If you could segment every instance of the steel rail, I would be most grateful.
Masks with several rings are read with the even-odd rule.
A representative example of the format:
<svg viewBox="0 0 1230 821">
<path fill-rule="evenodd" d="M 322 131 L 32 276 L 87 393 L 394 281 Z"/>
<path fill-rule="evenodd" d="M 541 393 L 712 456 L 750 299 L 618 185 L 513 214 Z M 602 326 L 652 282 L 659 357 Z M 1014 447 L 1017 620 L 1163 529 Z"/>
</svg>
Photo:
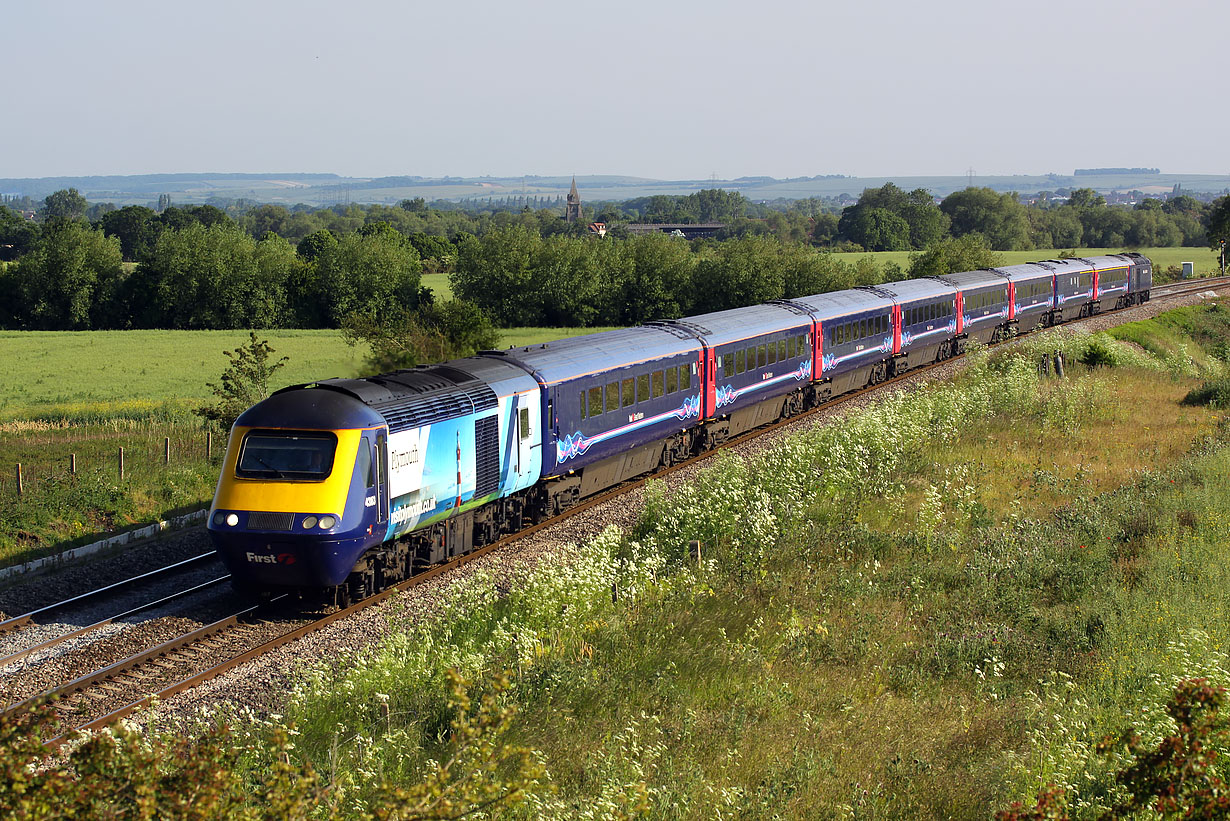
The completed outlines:
<svg viewBox="0 0 1230 821">
<path fill-rule="evenodd" d="M 0 634 L 6 633 L 32 625 L 35 618 L 127 587 L 133 587 L 158 576 L 198 563 L 205 563 L 210 560 L 217 560 L 217 553 L 212 552 L 202 554 L 135 576 L 102 587 L 28 612 L 0 622 Z"/>
<path fill-rule="evenodd" d="M 34 646 L 0 658 L 0 670 L 38 651 L 50 649 L 69 640 L 83 635 L 111 624 L 119 620 L 172 602 L 209 588 L 217 586 L 230 580 L 229 574 L 202 583 L 136 607 L 53 638 Z"/>
</svg>

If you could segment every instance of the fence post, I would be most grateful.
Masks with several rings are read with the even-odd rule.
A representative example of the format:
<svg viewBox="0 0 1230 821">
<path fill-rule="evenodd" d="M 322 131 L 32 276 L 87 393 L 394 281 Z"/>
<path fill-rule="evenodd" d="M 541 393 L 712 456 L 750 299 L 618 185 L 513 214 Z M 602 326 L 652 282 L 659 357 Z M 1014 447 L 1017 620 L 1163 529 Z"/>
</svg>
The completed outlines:
<svg viewBox="0 0 1230 821">
<path fill-rule="evenodd" d="M 118 450 L 118 473 L 120 481 L 124 479 L 124 449 L 121 445 Z"/>
<path fill-rule="evenodd" d="M 77 472 L 77 462 L 75 453 L 70 453 L 70 473 L 75 476 Z"/>
<path fill-rule="evenodd" d="M 698 566 L 701 564 L 702 557 L 701 550 L 701 542 L 697 540 L 694 540 L 690 542 L 689 546 L 695 554 L 696 562 Z"/>
<path fill-rule="evenodd" d="M 164 465 L 169 465 L 170 459 L 170 437 L 164 437 Z"/>
<path fill-rule="evenodd" d="M 24 490 L 22 467 L 21 463 L 16 463 L 16 471 L 17 491 L 19 496 L 23 494 Z"/>
<path fill-rule="evenodd" d="M 212 429 L 207 430 L 206 447 L 206 456 L 207 460 L 212 459 L 212 446 L 213 434 Z"/>
</svg>

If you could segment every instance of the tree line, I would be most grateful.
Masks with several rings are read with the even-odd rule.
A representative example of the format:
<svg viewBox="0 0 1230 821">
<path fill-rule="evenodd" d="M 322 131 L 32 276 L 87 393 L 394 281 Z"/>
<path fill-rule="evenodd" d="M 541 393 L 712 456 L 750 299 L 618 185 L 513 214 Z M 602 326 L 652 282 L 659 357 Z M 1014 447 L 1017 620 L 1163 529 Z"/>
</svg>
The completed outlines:
<svg viewBox="0 0 1230 821">
<path fill-rule="evenodd" d="M 1133 209 L 1111 207 L 1092 190 L 1078 189 L 1059 205 L 1026 208 L 1015 196 L 972 187 L 937 202 L 923 190 L 906 192 L 891 184 L 867 191 L 838 216 L 817 200 L 800 201 L 775 216 L 757 217 L 737 192 L 707 192 L 667 199 L 694 216 L 728 215 L 729 221 L 717 239 L 689 241 L 664 234 L 632 235 L 618 227 L 602 239 L 546 210 L 481 214 L 434 208 L 417 199 L 396 206 L 353 206 L 294 212 L 265 204 L 235 217 L 212 205 L 119 208 L 89 219 L 89 203 L 72 189 L 47 196 L 36 222 L 0 206 L 0 247 L 14 259 L 0 267 L 0 328 L 70 330 L 141 328 L 235 329 L 348 327 L 359 320 L 415 324 L 430 335 L 458 338 L 480 315 L 501 326 L 574 326 L 627 325 L 894 279 L 997 265 L 995 251 L 1026 247 L 1117 247 L 1187 242 L 1214 243 L 1230 235 L 1230 196 L 1207 205 L 1189 197 L 1144 201 Z M 907 268 L 831 253 L 840 248 L 917 250 Z M 423 271 L 447 271 L 459 306 L 436 305 L 420 281 Z M 675 220 L 681 213 L 650 197 L 638 206 Z"/>
</svg>

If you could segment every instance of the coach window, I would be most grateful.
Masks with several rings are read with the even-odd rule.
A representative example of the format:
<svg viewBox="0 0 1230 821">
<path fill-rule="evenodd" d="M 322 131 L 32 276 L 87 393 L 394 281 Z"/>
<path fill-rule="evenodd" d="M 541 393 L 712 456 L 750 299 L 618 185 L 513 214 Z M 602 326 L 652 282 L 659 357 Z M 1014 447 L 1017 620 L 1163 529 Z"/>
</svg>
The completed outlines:
<svg viewBox="0 0 1230 821">
<path fill-rule="evenodd" d="M 789 358 L 795 358 L 798 354 L 798 337 L 792 336 L 787 340 Z"/>
<path fill-rule="evenodd" d="M 658 398 L 664 396 L 664 374 L 662 370 L 654 371 L 651 377 L 652 385 L 652 394 L 653 398 Z"/>
<path fill-rule="evenodd" d="M 668 394 L 672 394 L 678 391 L 678 372 L 676 368 L 672 367 L 666 369 L 665 375 L 666 377 L 666 391 Z"/>
<path fill-rule="evenodd" d="M 679 369 L 680 390 L 690 390 L 691 384 L 691 370 L 689 365 L 682 365 Z"/>
<path fill-rule="evenodd" d="M 777 360 L 777 344 L 771 341 L 767 343 L 767 357 L 766 364 L 771 365 L 775 364 Z"/>
<path fill-rule="evenodd" d="M 613 382 L 606 385 L 606 412 L 611 412 L 618 411 L 620 407 L 619 396 L 619 382 Z"/>
<path fill-rule="evenodd" d="M 767 354 L 765 346 L 763 344 L 756 347 L 757 355 L 757 367 L 762 368 L 766 366 L 767 362 Z"/>
<path fill-rule="evenodd" d="M 589 413 L 590 417 L 600 415 L 603 411 L 603 390 L 601 386 L 589 388 L 589 396 L 588 405 Z"/>
<path fill-rule="evenodd" d="M 745 350 L 741 349 L 735 353 L 736 373 L 741 374 L 746 372 L 746 354 Z"/>
<path fill-rule="evenodd" d="M 783 361 L 787 359 L 787 341 L 783 339 L 778 341 L 778 360 Z"/>
<path fill-rule="evenodd" d="M 631 407 L 635 402 L 635 381 L 632 377 L 622 380 L 621 387 L 622 407 Z"/>
<path fill-rule="evenodd" d="M 642 374 L 637 377 L 637 401 L 640 402 L 650 400 L 650 379 L 649 374 Z"/>
<path fill-rule="evenodd" d="M 734 376 L 735 372 L 735 356 L 728 352 L 722 359 L 723 374 L 725 378 L 730 378 Z"/>
</svg>

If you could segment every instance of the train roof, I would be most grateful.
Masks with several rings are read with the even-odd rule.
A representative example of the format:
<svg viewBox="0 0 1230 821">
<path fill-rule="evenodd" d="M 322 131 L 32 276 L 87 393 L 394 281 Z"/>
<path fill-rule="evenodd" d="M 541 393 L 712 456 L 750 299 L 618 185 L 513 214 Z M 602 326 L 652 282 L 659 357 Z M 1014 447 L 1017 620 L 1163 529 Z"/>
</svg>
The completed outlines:
<svg viewBox="0 0 1230 821">
<path fill-rule="evenodd" d="M 981 288 L 998 286 L 1007 287 L 1007 280 L 1005 276 L 994 270 L 983 269 L 974 271 L 956 272 L 933 278 L 954 286 L 963 291 L 974 290 Z"/>
<path fill-rule="evenodd" d="M 1065 275 L 1085 273 L 1094 270 L 1092 264 L 1080 259 L 1069 258 L 1067 259 L 1054 259 L 1044 260 L 1034 263 L 1050 270 L 1057 275 Z"/>
<path fill-rule="evenodd" d="M 1098 256 L 1081 258 L 1082 260 L 1091 264 L 1096 268 L 1100 270 L 1111 268 L 1117 268 L 1135 264 L 1136 261 L 1126 255 L 1102 255 Z"/>
<path fill-rule="evenodd" d="M 333 407 L 337 414 L 326 427 L 341 428 L 359 428 L 387 424 L 391 433 L 495 407 L 498 400 L 491 386 L 473 374 L 445 363 L 416 367 L 359 379 L 330 379 L 287 388 L 274 394 L 272 399 L 285 395 L 291 404 L 296 401 Z M 351 404 L 329 404 L 332 400 L 323 397 L 339 395 L 355 401 L 374 412 L 375 416 L 354 411 Z M 285 427 L 318 427 L 322 425 L 305 425 L 286 423 Z M 353 412 L 344 414 L 343 408 L 351 408 Z M 287 417 L 295 416 L 288 408 Z M 249 411 L 262 407 L 262 402 Z"/>
<path fill-rule="evenodd" d="M 791 299 L 791 303 L 802 307 L 810 312 L 818 319 L 822 321 L 862 312 L 878 310 L 891 310 L 894 303 L 891 297 L 873 290 L 859 288 L 847 290 L 836 291 Z"/>
<path fill-rule="evenodd" d="M 1009 266 L 1002 266 L 991 269 L 1014 282 L 1049 278 L 1053 277 L 1055 272 L 1051 269 L 1035 263 L 1025 263 Z"/>
<path fill-rule="evenodd" d="M 701 346 L 699 341 L 676 328 L 661 326 L 641 326 L 609 331 L 498 351 L 483 351 L 481 356 L 518 363 L 546 385 L 582 377 L 586 375 L 687 353 L 699 353 Z"/>
<path fill-rule="evenodd" d="M 334 390 L 322 390 L 303 385 L 284 388 L 246 410 L 238 418 L 234 424 L 241 427 L 327 430 L 368 428 L 385 424 L 380 414 L 351 394 Z"/>
<path fill-rule="evenodd" d="M 926 300 L 948 296 L 955 296 L 957 289 L 953 286 L 935 279 L 925 278 L 893 282 L 868 287 L 877 292 L 882 293 L 894 299 L 899 304 Z"/>
<path fill-rule="evenodd" d="M 710 346 L 720 345 L 775 332 L 807 327 L 812 323 L 810 315 L 796 306 L 785 303 L 771 303 L 715 312 L 657 323 L 662 326 L 672 326 L 699 336 Z"/>
</svg>

